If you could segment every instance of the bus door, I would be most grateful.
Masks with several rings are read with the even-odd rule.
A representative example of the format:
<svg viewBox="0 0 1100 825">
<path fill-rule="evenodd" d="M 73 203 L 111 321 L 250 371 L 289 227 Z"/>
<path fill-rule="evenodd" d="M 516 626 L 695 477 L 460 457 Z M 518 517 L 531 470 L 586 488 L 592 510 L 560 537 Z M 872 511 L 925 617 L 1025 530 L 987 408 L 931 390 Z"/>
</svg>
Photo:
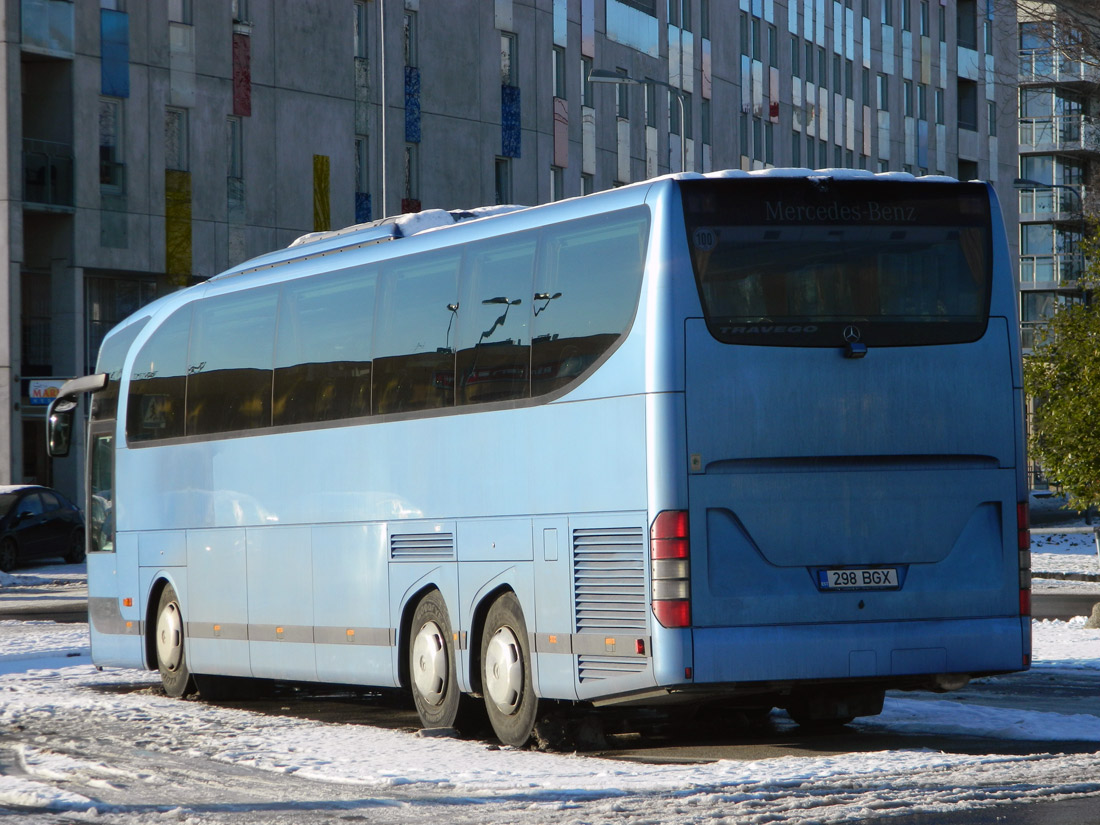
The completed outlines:
<svg viewBox="0 0 1100 825">
<path fill-rule="evenodd" d="M 132 666 L 133 661 L 142 659 L 143 624 L 137 578 L 138 564 L 136 535 L 117 537 L 115 497 L 116 489 L 116 420 L 93 420 L 89 428 L 87 471 L 88 478 L 85 508 L 89 599 L 88 604 L 93 660 L 96 664 Z"/>
</svg>

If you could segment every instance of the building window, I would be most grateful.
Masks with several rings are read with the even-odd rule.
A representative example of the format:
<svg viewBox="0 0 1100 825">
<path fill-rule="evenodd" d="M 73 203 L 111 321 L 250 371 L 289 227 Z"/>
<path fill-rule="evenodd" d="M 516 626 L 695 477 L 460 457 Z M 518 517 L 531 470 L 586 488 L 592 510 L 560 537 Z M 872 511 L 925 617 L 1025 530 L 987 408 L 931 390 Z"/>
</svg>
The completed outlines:
<svg viewBox="0 0 1100 825">
<path fill-rule="evenodd" d="M 702 39 L 710 39 L 709 12 L 709 0 L 699 0 L 699 33 Z"/>
<path fill-rule="evenodd" d="M 942 89 L 935 89 L 935 114 L 936 122 L 939 126 L 945 124 L 945 91 Z"/>
<path fill-rule="evenodd" d="M 747 13 L 743 12 L 740 15 L 740 38 L 741 54 L 746 56 L 750 54 L 748 42 L 749 38 L 750 28 L 749 18 Z"/>
<path fill-rule="evenodd" d="M 920 5 L 920 36 L 930 36 L 930 9 L 928 0 L 921 0 Z"/>
<path fill-rule="evenodd" d="M 190 25 L 192 24 L 192 15 L 191 0 L 168 0 L 168 21 Z"/>
<path fill-rule="evenodd" d="M 99 5 L 101 9 L 120 11 L 124 11 L 124 0 L 100 0 Z"/>
<path fill-rule="evenodd" d="M 888 110 L 889 106 L 889 89 L 888 76 L 881 73 L 878 76 L 878 93 L 877 108 L 880 110 Z"/>
<path fill-rule="evenodd" d="M 871 73 L 869 69 L 863 67 L 861 79 L 862 91 L 862 99 L 863 105 L 870 106 L 871 104 L 871 88 L 870 83 Z"/>
<path fill-rule="evenodd" d="M 893 26 L 893 18 L 892 5 L 895 0 L 881 0 L 881 16 L 882 24 L 888 26 Z"/>
<path fill-rule="evenodd" d="M 800 76 L 800 51 L 799 40 L 797 36 L 791 36 L 790 40 L 791 52 L 791 76 L 796 78 Z"/>
<path fill-rule="evenodd" d="M 791 155 L 791 164 L 793 167 L 797 167 L 801 166 L 801 149 L 802 137 L 799 132 L 792 132 Z"/>
<path fill-rule="evenodd" d="M 978 127 L 978 91 L 976 82 L 962 79 L 958 79 L 957 84 L 958 112 L 958 128 L 967 130 L 976 131 Z"/>
<path fill-rule="evenodd" d="M 566 51 L 564 47 L 556 46 L 552 50 L 553 71 L 554 85 L 554 97 L 565 99 L 567 95 L 566 72 Z"/>
<path fill-rule="evenodd" d="M 122 134 L 122 100 L 118 98 L 100 98 L 98 119 L 99 141 L 100 183 L 102 187 L 121 190 L 123 183 L 123 164 L 124 160 Z"/>
<path fill-rule="evenodd" d="M 947 36 L 947 13 L 946 6 L 940 5 L 938 8 L 938 18 L 939 40 L 941 42 L 946 42 Z"/>
<path fill-rule="evenodd" d="M 769 122 L 764 124 L 764 131 L 765 153 L 764 159 L 766 164 L 773 165 L 775 161 L 774 154 L 774 125 Z"/>
<path fill-rule="evenodd" d="M 927 86 L 924 84 L 917 84 L 917 110 L 916 115 L 919 120 L 927 120 Z"/>
<path fill-rule="evenodd" d="M 551 201 L 557 201 L 565 198 L 564 187 L 564 177 L 563 168 L 556 166 L 551 166 L 551 175 L 550 180 L 551 190 L 550 197 Z"/>
<path fill-rule="evenodd" d="M 242 118 L 230 115 L 227 119 L 227 176 L 231 178 L 243 179 L 243 151 L 242 128 Z"/>
<path fill-rule="evenodd" d="M 905 80 L 902 85 L 903 97 L 903 109 L 905 117 L 911 117 L 914 115 L 913 84 L 911 80 Z"/>
<path fill-rule="evenodd" d="M 992 21 L 986 19 L 983 23 L 983 27 L 985 51 L 987 55 L 993 55 L 993 26 Z"/>
<path fill-rule="evenodd" d="M 701 113 L 701 139 L 703 144 L 709 145 L 712 143 L 711 136 L 711 101 L 703 98 L 700 105 Z"/>
<path fill-rule="evenodd" d="M 854 63 L 850 60 L 845 60 L 845 82 L 844 86 L 845 90 L 845 96 L 850 99 L 854 99 Z"/>
<path fill-rule="evenodd" d="M 740 116 L 740 154 L 746 158 L 750 152 L 749 141 L 749 122 L 747 114 L 743 113 Z"/>
<path fill-rule="evenodd" d="M 814 83 L 814 53 L 813 46 L 809 41 L 805 45 L 805 60 L 804 64 L 805 76 L 806 82 Z"/>
<path fill-rule="evenodd" d="M 751 57 L 755 60 L 762 60 L 761 51 L 761 21 L 755 18 L 751 18 L 750 24 L 751 28 Z"/>
<path fill-rule="evenodd" d="M 367 136 L 360 136 L 355 139 L 355 191 L 359 193 L 369 193 L 369 142 Z"/>
<path fill-rule="evenodd" d="M 625 83 L 617 83 L 615 87 L 616 89 L 616 116 L 620 119 L 627 119 L 629 116 L 629 84 Z M 617 67 L 616 72 L 624 77 L 629 74 L 625 68 Z"/>
<path fill-rule="evenodd" d="M 412 11 L 405 11 L 403 18 L 403 37 L 405 65 L 412 67 L 418 67 L 418 43 L 417 20 L 416 13 Z"/>
<path fill-rule="evenodd" d="M 683 102 L 684 137 L 689 140 L 693 139 L 693 121 L 692 94 L 685 92 L 681 92 L 680 95 Z"/>
<path fill-rule="evenodd" d="M 367 6 L 365 0 L 358 0 L 354 4 L 353 35 L 353 53 L 356 58 L 367 58 L 367 36 L 368 32 L 367 23 Z"/>
<path fill-rule="evenodd" d="M 818 48 L 818 84 L 824 86 L 828 84 L 828 66 L 826 53 L 824 48 Z"/>
<path fill-rule="evenodd" d="M 167 108 L 165 115 L 165 168 L 184 171 L 188 170 L 188 110 L 176 108 Z"/>
<path fill-rule="evenodd" d="M 957 177 L 959 181 L 979 180 L 979 169 L 977 161 L 959 159 L 957 167 L 958 171 Z"/>
<path fill-rule="evenodd" d="M 657 89 L 654 84 L 648 83 L 645 86 L 645 107 L 646 127 L 656 128 L 657 124 Z"/>
<path fill-rule="evenodd" d="M 420 200 L 419 188 L 418 145 L 414 143 L 406 143 L 404 155 L 404 198 L 410 200 Z"/>
<path fill-rule="evenodd" d="M 251 19 L 248 6 L 248 0 L 232 0 L 231 5 L 232 18 L 234 22 L 243 23 L 249 23 Z M 356 5 L 363 5 L 361 2 Z"/>
<path fill-rule="evenodd" d="M 995 102 L 988 102 L 988 132 L 990 136 L 997 136 L 997 110 Z"/>
<path fill-rule="evenodd" d="M 774 68 L 779 66 L 778 41 L 777 28 L 769 24 L 767 33 L 768 37 L 769 66 Z"/>
<path fill-rule="evenodd" d="M 495 204 L 509 204 L 513 202 L 512 189 L 511 158 L 497 157 L 495 161 Z"/>
<path fill-rule="evenodd" d="M 516 34 L 508 32 L 501 32 L 501 86 L 518 86 L 516 55 L 517 39 Z"/>
<path fill-rule="evenodd" d="M 976 0 L 958 0 L 956 9 L 957 17 L 957 45 L 961 47 L 977 49 L 977 17 Z"/>
<path fill-rule="evenodd" d="M 902 0 L 901 4 L 902 20 L 902 29 L 905 31 L 912 31 L 911 20 L 911 0 Z"/>
<path fill-rule="evenodd" d="M 585 195 L 593 194 L 595 190 L 594 176 L 592 174 L 582 173 L 581 178 L 582 194 Z"/>
<path fill-rule="evenodd" d="M 680 15 L 682 0 L 668 0 L 667 6 L 668 14 L 668 25 L 680 27 Z"/>
<path fill-rule="evenodd" d="M 587 57 L 582 57 L 582 75 L 581 98 L 582 106 L 593 108 L 594 106 L 593 85 L 589 78 L 593 68 L 593 62 L 591 58 Z"/>
</svg>

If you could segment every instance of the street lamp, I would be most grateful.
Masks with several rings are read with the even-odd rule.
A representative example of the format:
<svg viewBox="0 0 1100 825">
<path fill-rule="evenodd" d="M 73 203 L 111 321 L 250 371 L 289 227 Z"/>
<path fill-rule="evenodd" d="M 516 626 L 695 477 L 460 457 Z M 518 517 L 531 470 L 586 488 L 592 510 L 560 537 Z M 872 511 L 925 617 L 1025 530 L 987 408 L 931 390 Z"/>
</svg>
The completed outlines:
<svg viewBox="0 0 1100 825">
<path fill-rule="evenodd" d="M 1075 186 L 1065 184 L 1047 183 L 1025 178 L 1014 178 L 1014 187 L 1018 189 L 1024 189 L 1028 188 L 1050 190 L 1062 189 L 1072 193 L 1077 200 L 1080 230 L 1080 237 L 1078 241 L 1079 269 L 1078 275 L 1084 271 L 1084 250 L 1079 248 L 1086 236 L 1086 217 L 1082 195 Z"/>
<path fill-rule="evenodd" d="M 686 127 L 685 106 L 681 90 L 667 82 L 647 76 L 643 79 L 637 79 L 623 73 L 593 68 L 588 77 L 589 82 L 649 86 L 661 86 L 670 90 L 677 100 L 680 118 L 680 138 L 681 172 L 687 171 L 686 166 Z"/>
</svg>

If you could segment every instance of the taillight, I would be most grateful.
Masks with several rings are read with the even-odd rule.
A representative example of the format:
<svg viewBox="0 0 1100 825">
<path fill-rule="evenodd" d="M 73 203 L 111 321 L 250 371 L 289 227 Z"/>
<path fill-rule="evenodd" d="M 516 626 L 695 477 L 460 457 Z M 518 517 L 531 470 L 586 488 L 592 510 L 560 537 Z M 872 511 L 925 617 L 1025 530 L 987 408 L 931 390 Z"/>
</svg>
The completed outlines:
<svg viewBox="0 0 1100 825">
<path fill-rule="evenodd" d="M 1020 502 L 1017 507 L 1018 533 L 1018 548 L 1022 551 L 1030 550 L 1030 528 L 1029 505 L 1027 502 Z"/>
<path fill-rule="evenodd" d="M 662 511 L 652 523 L 650 541 L 652 593 L 652 607 L 654 615 L 662 626 L 669 628 L 689 627 L 691 623 L 690 594 L 690 555 L 687 511 Z"/>
<path fill-rule="evenodd" d="M 1019 502 L 1017 508 L 1017 528 L 1019 563 L 1019 607 L 1021 616 L 1031 616 L 1031 567 L 1029 502 Z"/>
</svg>

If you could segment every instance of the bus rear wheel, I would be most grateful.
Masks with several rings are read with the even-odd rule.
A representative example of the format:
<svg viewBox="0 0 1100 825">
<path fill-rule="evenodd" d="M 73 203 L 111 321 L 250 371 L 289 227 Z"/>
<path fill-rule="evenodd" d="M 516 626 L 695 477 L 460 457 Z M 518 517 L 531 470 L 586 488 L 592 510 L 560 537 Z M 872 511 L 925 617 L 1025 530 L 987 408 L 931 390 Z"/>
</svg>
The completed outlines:
<svg viewBox="0 0 1100 825">
<path fill-rule="evenodd" d="M 452 727 L 459 713 L 461 694 L 457 685 L 452 631 L 443 596 L 437 591 L 432 591 L 422 598 L 414 611 L 408 650 L 408 663 L 412 694 L 417 711 L 424 728 Z"/>
<path fill-rule="evenodd" d="M 518 747 L 525 745 L 532 734 L 538 710 L 538 701 L 533 689 L 531 675 L 531 663 L 526 626 L 518 600 L 513 593 L 509 592 L 499 597 L 490 608 L 487 615 L 481 642 L 481 680 L 486 710 L 494 732 L 502 743 Z"/>
<path fill-rule="evenodd" d="M 169 696 L 179 698 L 194 692 L 195 688 L 193 678 L 187 666 L 184 644 L 185 635 L 183 615 L 177 596 L 172 585 L 166 585 L 161 593 L 158 605 L 154 639 L 158 669 L 166 692 Z"/>
</svg>

